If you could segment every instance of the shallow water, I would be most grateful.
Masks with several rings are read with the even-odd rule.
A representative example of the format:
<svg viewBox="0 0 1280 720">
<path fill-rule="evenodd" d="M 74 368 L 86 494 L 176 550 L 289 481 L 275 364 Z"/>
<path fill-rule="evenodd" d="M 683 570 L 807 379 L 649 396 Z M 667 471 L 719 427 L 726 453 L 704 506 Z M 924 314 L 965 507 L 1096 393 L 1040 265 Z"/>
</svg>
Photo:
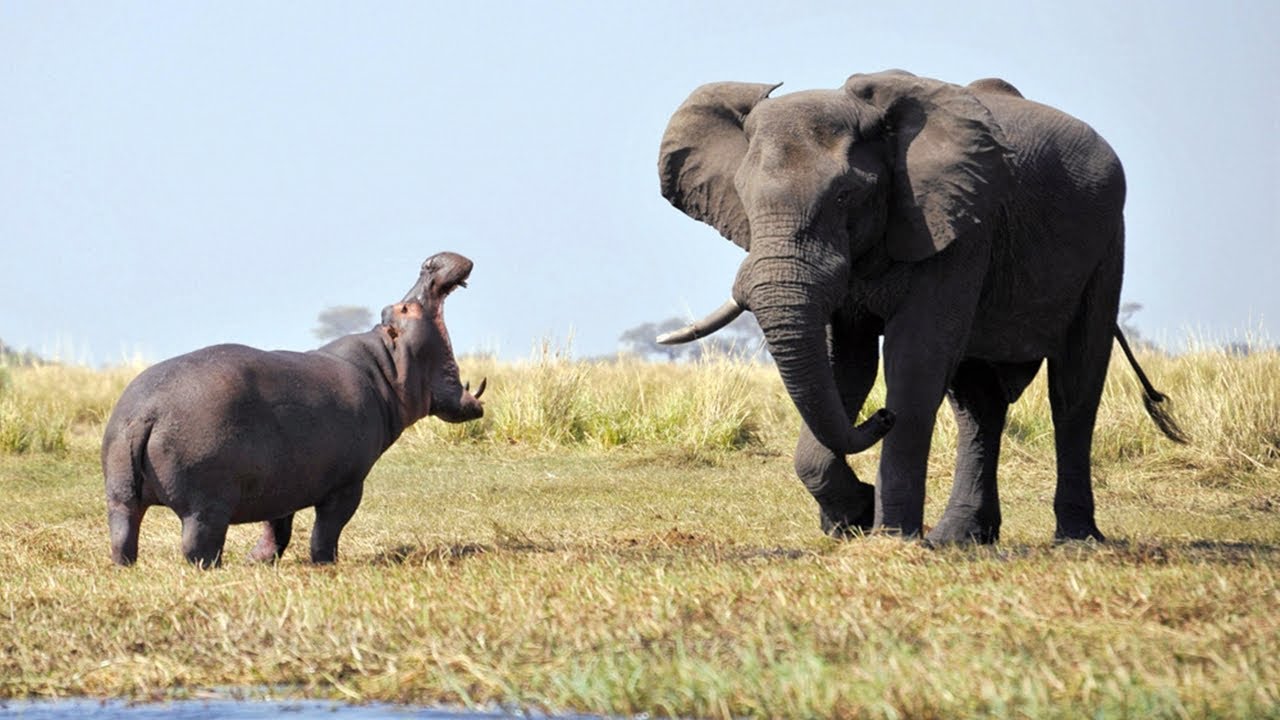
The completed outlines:
<svg viewBox="0 0 1280 720">
<path fill-rule="evenodd" d="M 524 720 L 598 720 L 598 716 L 574 715 L 548 715 L 536 712 L 492 710 L 470 710 L 465 708 L 405 706 L 375 703 L 358 705 L 333 701 L 307 700 L 296 701 L 212 699 L 137 703 L 118 700 L 81 699 L 0 701 L 0 717 L 34 720 L 139 720 L 225 718 L 233 720 L 324 718 L 335 720 L 382 720 L 415 718 L 426 720 L 502 720 L 513 718 Z"/>
</svg>

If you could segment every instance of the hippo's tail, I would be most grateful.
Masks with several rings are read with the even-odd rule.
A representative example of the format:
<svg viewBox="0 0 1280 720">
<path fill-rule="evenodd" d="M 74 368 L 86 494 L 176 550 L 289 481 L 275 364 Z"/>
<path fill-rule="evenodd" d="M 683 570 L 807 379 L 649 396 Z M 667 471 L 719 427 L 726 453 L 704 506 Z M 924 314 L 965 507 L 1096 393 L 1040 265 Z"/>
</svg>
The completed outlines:
<svg viewBox="0 0 1280 720">
<path fill-rule="evenodd" d="M 144 422 L 132 424 L 128 429 L 126 435 L 128 443 L 131 477 L 131 494 L 135 501 L 140 501 L 142 493 L 143 475 L 143 456 L 151 435 L 154 424 L 150 419 Z"/>
</svg>

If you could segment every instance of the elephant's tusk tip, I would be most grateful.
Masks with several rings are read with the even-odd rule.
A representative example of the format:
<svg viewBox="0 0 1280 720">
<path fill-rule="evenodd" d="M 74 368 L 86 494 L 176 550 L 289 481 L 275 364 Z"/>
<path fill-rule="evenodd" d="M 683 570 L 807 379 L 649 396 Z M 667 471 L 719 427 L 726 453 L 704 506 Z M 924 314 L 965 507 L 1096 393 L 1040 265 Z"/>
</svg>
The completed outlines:
<svg viewBox="0 0 1280 720">
<path fill-rule="evenodd" d="M 698 336 L 697 329 L 691 325 L 677 330 L 662 334 L 657 336 L 656 343 L 664 345 L 671 345 L 685 343 L 695 340 Z"/>
<path fill-rule="evenodd" d="M 736 300 L 731 298 L 703 319 L 690 324 L 677 330 L 660 335 L 656 338 L 656 342 L 663 345 L 668 345 L 685 343 L 709 336 L 727 325 L 743 313 L 744 309 Z"/>
</svg>

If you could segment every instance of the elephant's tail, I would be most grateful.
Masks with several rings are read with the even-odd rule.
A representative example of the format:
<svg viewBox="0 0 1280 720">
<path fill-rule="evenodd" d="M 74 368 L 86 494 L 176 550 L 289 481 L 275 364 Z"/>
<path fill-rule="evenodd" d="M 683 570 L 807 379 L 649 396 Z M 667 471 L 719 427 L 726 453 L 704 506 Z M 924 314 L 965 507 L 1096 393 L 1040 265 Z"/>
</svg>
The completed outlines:
<svg viewBox="0 0 1280 720">
<path fill-rule="evenodd" d="M 1137 361 L 1120 327 L 1117 324 L 1114 328 L 1114 335 L 1131 366 L 1134 370 L 1143 388 L 1143 403 L 1149 415 L 1164 435 L 1173 441 L 1182 444 L 1189 444 L 1189 437 L 1179 426 L 1170 413 L 1166 405 L 1168 398 L 1153 386 Z"/>
</svg>

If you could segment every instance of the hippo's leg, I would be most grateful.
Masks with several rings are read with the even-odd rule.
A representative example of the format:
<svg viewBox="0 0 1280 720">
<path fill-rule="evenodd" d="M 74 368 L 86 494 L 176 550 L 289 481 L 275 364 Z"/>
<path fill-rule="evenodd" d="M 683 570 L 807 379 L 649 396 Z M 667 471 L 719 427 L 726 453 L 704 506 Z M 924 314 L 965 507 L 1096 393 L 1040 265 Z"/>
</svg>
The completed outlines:
<svg viewBox="0 0 1280 720">
<path fill-rule="evenodd" d="M 220 566 L 223 547 L 229 524 L 230 514 L 207 510 L 182 516 L 182 544 L 183 552 L 188 561 L 204 569 L 212 568 Z"/>
<path fill-rule="evenodd" d="M 284 517 L 262 523 L 262 534 L 258 542 L 249 555 L 250 560 L 260 562 L 273 562 L 279 560 L 289 543 L 291 537 L 294 514 L 290 514 Z"/>
<path fill-rule="evenodd" d="M 362 479 L 338 487 L 315 508 L 316 518 L 311 537 L 311 559 L 313 563 L 331 563 L 336 561 L 338 542 L 341 531 L 353 515 L 361 500 L 363 485 Z"/>
<path fill-rule="evenodd" d="M 108 506 L 108 518 L 112 558 L 117 565 L 126 566 L 134 564 L 137 558 L 140 524 L 147 507 L 134 500 L 122 502 L 109 499 Z"/>
</svg>

